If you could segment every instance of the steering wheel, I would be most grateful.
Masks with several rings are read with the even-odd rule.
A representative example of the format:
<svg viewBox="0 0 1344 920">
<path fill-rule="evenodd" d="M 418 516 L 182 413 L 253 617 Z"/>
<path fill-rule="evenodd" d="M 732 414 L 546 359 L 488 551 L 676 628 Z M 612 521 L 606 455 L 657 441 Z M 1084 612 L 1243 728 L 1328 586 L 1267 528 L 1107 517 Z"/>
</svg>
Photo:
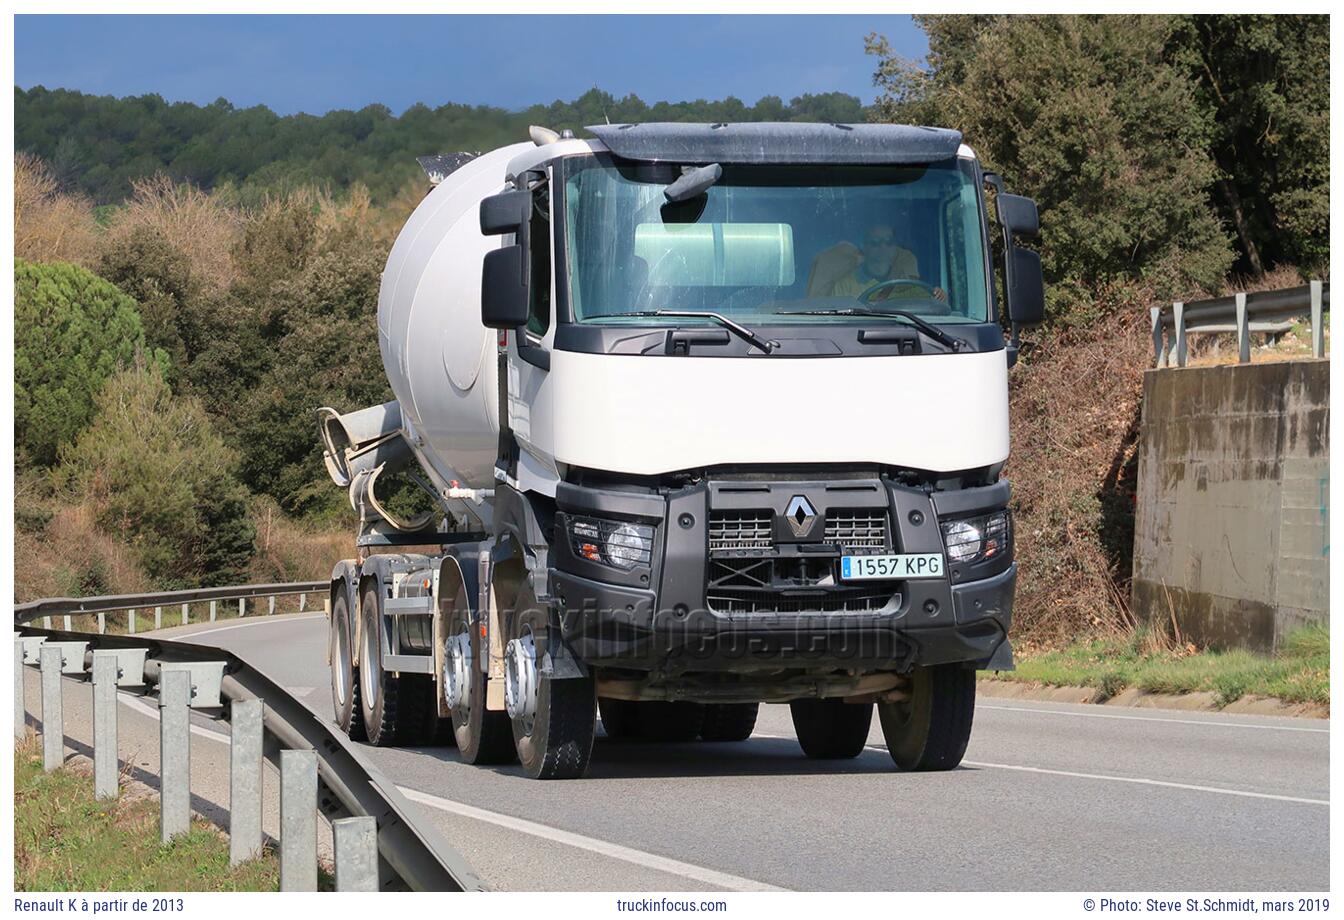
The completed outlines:
<svg viewBox="0 0 1344 920">
<path fill-rule="evenodd" d="M 935 295 L 936 287 L 919 279 L 911 278 L 895 278 L 878 282 L 860 294 L 858 298 L 863 304 L 869 304 L 877 300 L 885 300 L 889 297 L 877 297 L 878 294 L 892 290 L 899 286 L 914 286 L 922 288 L 928 291 L 929 299 L 940 304 L 944 304 Z"/>
</svg>

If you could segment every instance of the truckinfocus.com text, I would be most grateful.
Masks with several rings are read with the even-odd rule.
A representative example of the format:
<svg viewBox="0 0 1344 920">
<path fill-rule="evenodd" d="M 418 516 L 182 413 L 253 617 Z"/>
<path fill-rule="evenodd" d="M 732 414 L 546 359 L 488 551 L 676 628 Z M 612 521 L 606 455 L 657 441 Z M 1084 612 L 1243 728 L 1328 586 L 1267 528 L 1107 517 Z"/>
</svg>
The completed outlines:
<svg viewBox="0 0 1344 920">
<path fill-rule="evenodd" d="M 625 912 L 726 912 L 728 908 L 727 901 L 685 901 L 681 900 L 644 898 L 636 900 L 617 899 L 616 903 L 618 911 Z"/>
</svg>

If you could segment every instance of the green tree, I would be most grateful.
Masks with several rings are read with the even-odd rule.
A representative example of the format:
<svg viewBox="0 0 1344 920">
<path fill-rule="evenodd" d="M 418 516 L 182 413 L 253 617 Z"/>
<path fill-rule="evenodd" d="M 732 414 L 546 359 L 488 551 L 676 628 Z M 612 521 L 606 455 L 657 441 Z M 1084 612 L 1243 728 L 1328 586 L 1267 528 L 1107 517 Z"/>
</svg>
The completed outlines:
<svg viewBox="0 0 1344 920">
<path fill-rule="evenodd" d="M 162 233 L 150 227 L 140 226 L 112 242 L 104 252 L 98 266 L 99 275 L 114 284 L 138 303 L 148 346 L 165 351 L 171 360 L 170 383 L 178 385 L 180 375 L 207 343 L 212 333 L 212 323 L 200 288 L 191 275 L 190 259 L 171 244 Z"/>
<path fill-rule="evenodd" d="M 147 572 L 165 588 L 235 583 L 242 580 L 254 551 L 255 529 L 247 513 L 248 493 L 234 477 L 235 459 L 211 425 L 198 400 L 173 396 L 160 368 L 140 363 L 111 377 L 97 398 L 97 417 L 72 446 L 64 448 L 53 481 L 68 498 L 91 506 L 100 529 L 121 535 L 136 550 Z"/>
<path fill-rule="evenodd" d="M 1236 234 L 1242 268 L 1259 274 L 1279 263 L 1292 263 L 1309 272 L 1328 269 L 1330 85 L 1329 76 L 1329 17 L 1301 15 L 1199 15 L 1177 19 L 1168 47 L 1170 56 L 1194 81 L 1204 120 L 1211 126 L 1210 151 L 1218 167 L 1213 200 Z"/>
<path fill-rule="evenodd" d="M 44 264 L 15 260 L 15 444 L 21 456 L 44 467 L 56 461 L 59 447 L 70 442 L 93 419 L 95 397 L 107 379 L 146 345 L 142 325 L 135 301 L 110 283 L 84 269 L 65 263 Z"/>
<path fill-rule="evenodd" d="M 879 58 L 875 81 L 883 91 L 874 108 L 878 119 L 948 125 L 960 129 L 987 167 L 1002 174 L 1012 191 L 1035 198 L 1041 208 L 1041 253 L 1055 316 L 1085 320 L 1097 292 L 1119 284 L 1143 283 L 1156 297 L 1217 288 L 1233 259 L 1230 246 L 1206 194 L 1217 172 L 1207 149 L 1210 130 L 1189 77 L 1165 55 L 1176 22 L 1167 18 L 1143 16 L 919 16 L 929 38 L 930 53 L 923 66 L 894 57 L 884 39 L 869 35 L 868 50 Z"/>
</svg>

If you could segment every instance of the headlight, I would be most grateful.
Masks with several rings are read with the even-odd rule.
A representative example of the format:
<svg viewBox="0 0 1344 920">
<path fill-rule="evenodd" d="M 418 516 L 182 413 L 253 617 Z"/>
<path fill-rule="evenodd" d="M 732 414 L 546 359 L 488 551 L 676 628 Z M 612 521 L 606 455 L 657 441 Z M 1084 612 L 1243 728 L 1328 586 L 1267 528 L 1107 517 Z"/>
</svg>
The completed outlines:
<svg viewBox="0 0 1344 920">
<path fill-rule="evenodd" d="M 569 519 L 569 531 L 573 550 L 579 558 L 629 571 L 637 565 L 648 565 L 651 560 L 653 527 L 648 525 L 609 521 L 589 518 L 576 517 Z"/>
<path fill-rule="evenodd" d="M 942 523 L 941 528 L 949 561 L 956 563 L 969 563 L 985 561 L 1006 552 L 1011 528 L 1010 512 L 1004 510 L 989 515 Z"/>
</svg>

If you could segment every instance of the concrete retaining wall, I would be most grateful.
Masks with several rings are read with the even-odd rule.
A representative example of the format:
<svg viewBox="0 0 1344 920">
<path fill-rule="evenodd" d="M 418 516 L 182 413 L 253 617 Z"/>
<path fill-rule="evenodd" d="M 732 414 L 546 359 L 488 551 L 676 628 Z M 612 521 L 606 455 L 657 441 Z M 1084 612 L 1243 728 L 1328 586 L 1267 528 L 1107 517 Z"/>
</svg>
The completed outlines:
<svg viewBox="0 0 1344 920">
<path fill-rule="evenodd" d="M 1133 593 L 1134 612 L 1143 620 L 1175 618 L 1184 636 L 1200 644 L 1268 651 L 1277 647 L 1287 633 L 1302 624 L 1328 622 L 1329 363 L 1325 360 L 1300 360 L 1280 363 L 1151 370 L 1145 374 L 1139 449 Z"/>
</svg>

